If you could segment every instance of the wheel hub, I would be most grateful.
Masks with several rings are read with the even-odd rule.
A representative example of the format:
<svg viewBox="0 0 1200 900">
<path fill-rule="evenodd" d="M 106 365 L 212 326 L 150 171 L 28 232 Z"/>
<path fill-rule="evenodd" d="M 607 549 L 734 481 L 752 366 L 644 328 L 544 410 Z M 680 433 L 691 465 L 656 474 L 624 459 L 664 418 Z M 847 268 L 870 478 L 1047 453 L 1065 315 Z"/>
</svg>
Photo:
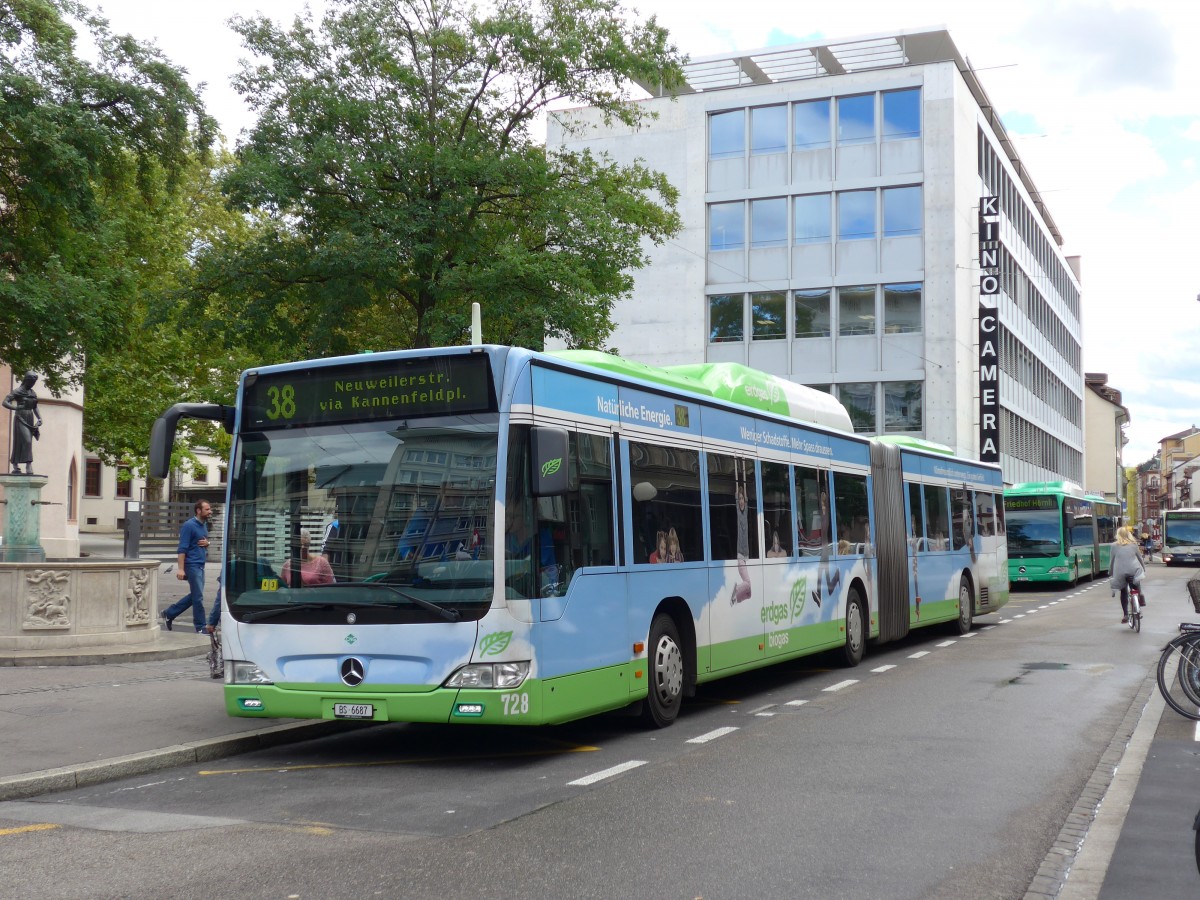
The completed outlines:
<svg viewBox="0 0 1200 900">
<path fill-rule="evenodd" d="M 680 648 L 668 635 L 662 635 L 655 649 L 654 686 L 660 698 L 668 702 L 679 696 L 682 690 L 683 674 L 683 663 Z"/>
</svg>

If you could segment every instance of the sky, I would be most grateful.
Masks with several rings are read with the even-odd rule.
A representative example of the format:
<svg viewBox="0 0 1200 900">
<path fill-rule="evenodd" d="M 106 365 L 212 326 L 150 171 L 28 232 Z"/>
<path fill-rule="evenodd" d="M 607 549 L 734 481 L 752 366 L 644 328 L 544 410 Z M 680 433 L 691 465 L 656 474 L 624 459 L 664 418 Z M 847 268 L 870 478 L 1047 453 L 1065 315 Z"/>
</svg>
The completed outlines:
<svg viewBox="0 0 1200 900">
<path fill-rule="evenodd" d="M 625 0 L 632 18 L 656 17 L 681 52 L 692 58 L 814 40 L 840 40 L 904 29 L 944 26 L 977 72 L 1064 237 L 1063 253 L 1082 258 L 1083 370 L 1105 373 L 1131 415 L 1123 461 L 1136 466 L 1156 454 L 1160 439 L 1200 423 L 1200 240 L 1196 222 L 1200 199 L 1200 59 L 1193 44 L 1200 30 L 1200 5 L 1191 0 L 1007 0 L 1002 4 L 954 0 L 841 0 L 788 5 L 772 0 Z M 232 16 L 262 14 L 286 23 L 305 7 L 304 0 L 207 0 L 203 3 L 167 3 L 160 0 L 84 0 L 110 20 L 113 30 L 155 44 L 172 62 L 186 69 L 232 144 L 254 119 L 229 82 L 247 53 L 227 23 Z"/>
</svg>

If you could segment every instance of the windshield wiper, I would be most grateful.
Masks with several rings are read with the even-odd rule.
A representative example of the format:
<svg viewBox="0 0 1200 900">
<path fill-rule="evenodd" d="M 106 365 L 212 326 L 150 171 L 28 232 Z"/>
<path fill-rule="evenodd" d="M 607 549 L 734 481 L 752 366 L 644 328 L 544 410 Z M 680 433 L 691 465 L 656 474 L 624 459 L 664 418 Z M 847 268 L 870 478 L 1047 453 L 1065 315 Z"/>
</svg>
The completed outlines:
<svg viewBox="0 0 1200 900">
<path fill-rule="evenodd" d="M 432 602 L 400 590 L 392 585 L 381 582 L 367 582 L 346 583 L 342 582 L 329 586 L 357 588 L 385 589 L 394 593 L 420 607 L 439 616 L 449 622 L 457 622 L 461 620 L 461 615 L 458 610 L 441 606 Z"/>
<path fill-rule="evenodd" d="M 285 606 L 252 612 L 243 617 L 242 622 L 251 622 L 273 617 L 285 613 L 297 610 L 307 610 L 345 608 L 361 609 L 376 606 L 376 604 L 366 603 L 326 602 L 322 603 L 316 602 L 301 602 L 299 603 L 292 603 Z"/>
</svg>

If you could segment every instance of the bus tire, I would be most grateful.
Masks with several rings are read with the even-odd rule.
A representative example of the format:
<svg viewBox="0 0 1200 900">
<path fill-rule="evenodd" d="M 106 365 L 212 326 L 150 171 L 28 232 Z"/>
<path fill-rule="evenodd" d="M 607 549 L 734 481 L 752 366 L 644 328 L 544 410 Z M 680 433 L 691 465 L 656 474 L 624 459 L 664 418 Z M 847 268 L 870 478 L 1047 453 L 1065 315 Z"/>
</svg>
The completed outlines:
<svg viewBox="0 0 1200 900">
<path fill-rule="evenodd" d="M 952 630 L 959 635 L 966 635 L 971 631 L 973 623 L 973 592 L 970 581 L 964 574 L 960 579 L 959 598 L 959 611 Z"/>
<path fill-rule="evenodd" d="M 1080 579 L 1079 574 L 1079 566 L 1078 557 L 1073 557 L 1072 564 L 1071 577 L 1069 581 L 1069 587 L 1073 589 L 1077 587 Z"/>
<path fill-rule="evenodd" d="M 657 728 L 667 727 L 674 722 L 679 712 L 683 696 L 684 658 L 676 623 L 668 614 L 659 612 L 655 617 L 650 628 L 647 659 L 648 694 L 642 709 L 642 719 L 646 725 Z"/>
<path fill-rule="evenodd" d="M 867 620 L 865 604 L 857 587 L 851 587 L 848 592 L 845 617 L 846 639 L 844 647 L 844 660 L 847 667 L 855 667 L 861 662 L 865 655 L 867 635 Z"/>
</svg>

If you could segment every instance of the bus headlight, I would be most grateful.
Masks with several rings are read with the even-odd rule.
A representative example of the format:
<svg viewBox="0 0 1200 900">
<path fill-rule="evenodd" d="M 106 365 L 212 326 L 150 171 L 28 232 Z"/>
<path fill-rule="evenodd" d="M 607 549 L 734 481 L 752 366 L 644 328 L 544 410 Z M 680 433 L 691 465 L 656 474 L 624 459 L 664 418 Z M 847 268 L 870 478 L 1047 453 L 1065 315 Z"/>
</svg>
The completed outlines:
<svg viewBox="0 0 1200 900">
<path fill-rule="evenodd" d="M 225 664 L 225 684 L 246 684 L 263 685 L 274 684 L 262 669 L 250 661 L 232 660 L 226 659 Z"/>
<path fill-rule="evenodd" d="M 450 676 L 445 683 L 446 688 L 486 688 L 509 689 L 520 686 L 529 674 L 530 661 L 481 664 L 470 664 L 459 669 Z"/>
</svg>

